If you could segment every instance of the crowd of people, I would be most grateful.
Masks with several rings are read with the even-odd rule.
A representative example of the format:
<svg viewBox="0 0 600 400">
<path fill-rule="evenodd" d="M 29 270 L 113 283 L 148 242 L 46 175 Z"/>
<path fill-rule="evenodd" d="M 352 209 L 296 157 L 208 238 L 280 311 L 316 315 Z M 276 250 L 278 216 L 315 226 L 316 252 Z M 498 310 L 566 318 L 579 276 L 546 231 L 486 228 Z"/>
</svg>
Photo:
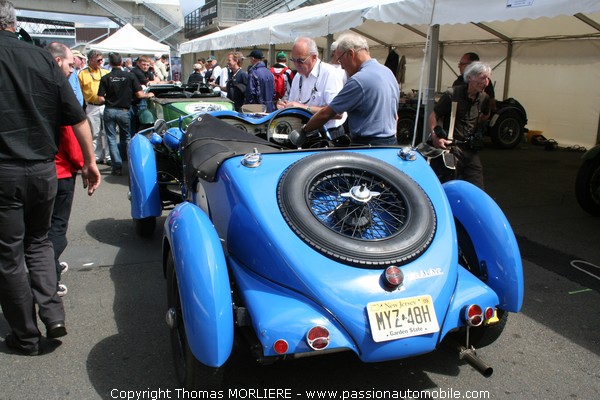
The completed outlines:
<svg viewBox="0 0 600 400">
<path fill-rule="evenodd" d="M 87 55 L 56 42 L 43 49 L 21 41 L 16 34 L 16 12 L 10 0 L 0 0 L 0 104 L 7 118 L 0 128 L 0 225 L 0 301 L 3 313 L 11 329 L 4 341 L 8 347 L 21 354 L 36 355 L 42 352 L 37 316 L 46 327 L 46 337 L 52 339 L 67 335 L 62 297 L 68 292 L 66 286 L 59 281 L 69 265 L 59 259 L 67 245 L 66 234 L 74 195 L 76 176 L 81 175 L 90 196 L 100 186 L 100 175 L 97 164 L 110 164 L 112 175 L 122 175 L 122 163 L 131 134 L 139 129 L 136 116 L 152 93 L 143 91 L 144 86 L 169 81 L 168 54 L 155 58 L 143 55 L 134 60 L 124 60 L 119 53 L 108 53 L 109 70 L 104 67 L 105 59 L 101 52 L 92 49 Z M 294 42 L 289 60 L 285 51 L 276 53 L 276 63 L 268 69 L 262 50 L 254 49 L 246 56 L 237 51 L 229 52 L 224 68 L 213 55 L 196 61 L 187 84 L 204 84 L 219 90 L 232 101 L 238 111 L 248 104 L 258 105 L 266 112 L 292 107 L 304 108 L 313 115 L 303 128 L 307 132 L 325 127 L 333 139 L 346 135 L 356 145 L 396 145 L 397 114 L 400 92 L 395 73 L 371 57 L 367 40 L 356 33 L 344 33 L 332 45 L 330 62 L 321 61 L 316 42 L 308 37 L 299 37 Z M 494 92 L 490 82 L 491 68 L 474 53 L 465 53 L 459 63 L 460 77 L 438 102 L 428 119 L 431 145 L 444 150 L 453 144 L 457 167 L 452 179 L 463 179 L 483 188 L 483 175 L 478 153 L 482 128 L 494 107 Z M 451 113 L 457 124 L 455 132 L 447 132 Z M 245 58 L 251 64 L 244 70 Z"/>
</svg>

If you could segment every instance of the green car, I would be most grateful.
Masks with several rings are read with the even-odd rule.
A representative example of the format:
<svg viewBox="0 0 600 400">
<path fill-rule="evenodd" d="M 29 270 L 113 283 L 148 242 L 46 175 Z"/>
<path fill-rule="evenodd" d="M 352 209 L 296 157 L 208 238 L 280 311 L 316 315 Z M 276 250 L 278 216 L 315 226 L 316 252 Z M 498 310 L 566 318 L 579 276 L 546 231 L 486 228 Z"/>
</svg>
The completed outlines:
<svg viewBox="0 0 600 400">
<path fill-rule="evenodd" d="M 146 99 L 147 109 L 141 110 L 138 116 L 140 123 L 142 129 L 153 125 L 156 119 L 163 119 L 167 121 L 175 120 L 180 117 L 196 113 L 226 110 L 234 110 L 234 103 L 230 100 L 222 96 L 220 91 L 216 91 L 203 84 L 162 84 L 150 86 L 146 91 L 154 93 L 155 97 L 147 100 Z M 185 121 L 185 127 L 191 121 Z"/>
</svg>

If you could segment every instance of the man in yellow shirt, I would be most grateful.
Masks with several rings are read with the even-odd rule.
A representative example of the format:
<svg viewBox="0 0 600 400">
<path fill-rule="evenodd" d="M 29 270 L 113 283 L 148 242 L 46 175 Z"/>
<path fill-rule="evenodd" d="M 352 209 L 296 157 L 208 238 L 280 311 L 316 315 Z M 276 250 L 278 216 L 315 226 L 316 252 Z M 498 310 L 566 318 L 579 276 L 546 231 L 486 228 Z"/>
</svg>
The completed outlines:
<svg viewBox="0 0 600 400">
<path fill-rule="evenodd" d="M 104 60 L 101 53 L 95 50 L 91 50 L 88 54 L 88 66 L 80 71 L 78 77 L 86 105 L 86 112 L 92 132 L 94 150 L 97 163 L 111 162 L 107 143 L 105 143 L 102 122 L 104 109 L 104 105 L 100 103 L 98 96 L 98 90 L 101 78 L 110 72 L 102 67 Z"/>
</svg>

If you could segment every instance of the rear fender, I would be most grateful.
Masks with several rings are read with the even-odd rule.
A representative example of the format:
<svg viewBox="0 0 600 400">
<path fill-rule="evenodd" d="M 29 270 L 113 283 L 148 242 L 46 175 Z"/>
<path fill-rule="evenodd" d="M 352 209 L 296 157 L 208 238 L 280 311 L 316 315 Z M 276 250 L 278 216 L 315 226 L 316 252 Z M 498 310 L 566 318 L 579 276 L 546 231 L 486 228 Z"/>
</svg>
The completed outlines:
<svg viewBox="0 0 600 400">
<path fill-rule="evenodd" d="M 581 160 L 590 160 L 600 155 L 600 145 L 596 145 L 584 153 L 581 158 L 583 159 Z"/>
<path fill-rule="evenodd" d="M 158 184 L 157 175 L 156 159 L 153 146 L 149 140 L 143 134 L 136 134 L 130 141 L 128 147 L 128 154 L 130 181 L 131 200 L 131 216 L 135 219 L 139 219 L 149 217 L 158 217 L 162 214 L 162 209 Z"/>
<path fill-rule="evenodd" d="M 465 228 L 473 243 L 479 261 L 485 261 L 488 275 L 486 283 L 495 291 L 499 299 L 499 307 L 504 310 L 512 312 L 518 312 L 522 306 L 524 290 L 524 282 L 522 264 L 520 253 L 514 233 L 504 214 L 491 197 L 475 186 L 465 181 L 456 180 L 448 182 L 443 185 L 455 218 L 459 220 Z"/>
<path fill-rule="evenodd" d="M 165 223 L 165 234 L 173 255 L 178 281 L 187 339 L 191 350 L 197 360 L 208 366 L 218 367 L 224 364 L 231 354 L 234 339 L 232 302 L 228 271 L 220 240 L 208 216 L 199 208 L 189 203 L 180 203 L 168 216 Z"/>
<path fill-rule="evenodd" d="M 490 120 L 489 124 L 490 128 L 494 126 L 503 114 L 511 110 L 517 113 L 521 120 L 523 126 L 527 124 L 527 115 L 525 110 L 523 106 L 517 101 L 511 98 L 504 101 L 497 102 L 497 108 L 495 112 Z"/>
</svg>

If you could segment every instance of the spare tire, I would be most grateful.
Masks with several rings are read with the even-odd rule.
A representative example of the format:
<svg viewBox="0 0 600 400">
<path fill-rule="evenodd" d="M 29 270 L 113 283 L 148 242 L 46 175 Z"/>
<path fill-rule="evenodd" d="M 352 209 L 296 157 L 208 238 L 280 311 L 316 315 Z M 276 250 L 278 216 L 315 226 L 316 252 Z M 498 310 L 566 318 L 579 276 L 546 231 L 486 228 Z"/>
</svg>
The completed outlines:
<svg viewBox="0 0 600 400">
<path fill-rule="evenodd" d="M 340 262 L 362 267 L 379 268 L 392 264 L 399 265 L 405 264 L 419 257 L 431 244 L 436 230 L 436 216 L 430 199 L 419 185 L 406 174 L 381 160 L 358 153 L 338 152 L 333 153 L 321 153 L 303 158 L 288 168 L 280 180 L 277 191 L 278 201 L 281 212 L 291 229 L 305 242 L 315 250 Z"/>
</svg>

